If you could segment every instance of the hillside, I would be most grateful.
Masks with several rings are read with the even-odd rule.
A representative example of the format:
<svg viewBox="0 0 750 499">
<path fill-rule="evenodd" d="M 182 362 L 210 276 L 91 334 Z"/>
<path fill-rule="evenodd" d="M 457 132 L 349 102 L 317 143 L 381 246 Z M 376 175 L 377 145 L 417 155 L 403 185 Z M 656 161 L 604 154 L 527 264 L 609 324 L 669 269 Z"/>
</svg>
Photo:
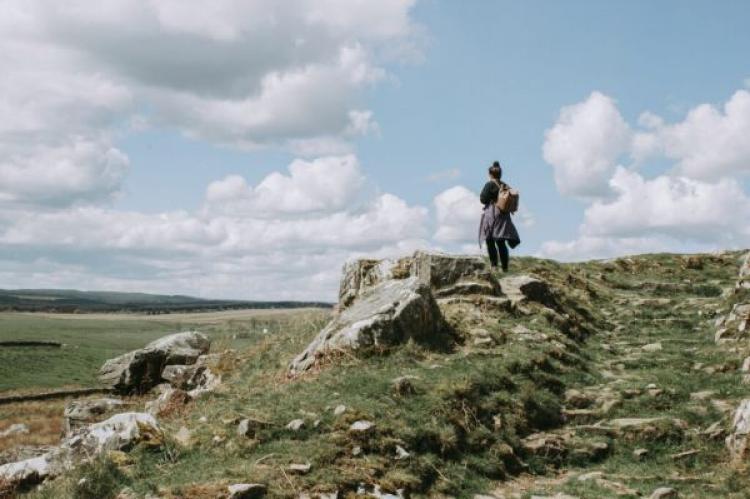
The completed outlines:
<svg viewBox="0 0 750 499">
<path fill-rule="evenodd" d="M 180 295 L 165 295 L 103 291 L 88 291 L 53 289 L 20 289 L 6 290 L 0 289 L 0 311 L 57 312 L 79 313 L 108 312 L 168 313 L 172 312 L 247 309 L 322 307 L 329 307 L 330 304 L 322 302 L 275 301 L 212 300 Z"/>
<path fill-rule="evenodd" d="M 748 389 L 742 382 L 745 370 L 748 290 L 739 276 L 743 253 L 729 252 L 712 255 L 647 255 L 568 265 L 530 258 L 515 259 L 510 275 L 492 275 L 480 261 L 445 256 L 417 255 L 392 262 L 362 261 L 345 269 L 338 312 L 327 327 L 302 323 L 271 336 L 257 335 L 248 349 L 218 354 L 213 370 L 224 378 L 214 393 L 193 400 L 170 388 L 169 404 L 156 411 L 164 441 L 140 443 L 121 452 L 108 452 L 32 492 L 31 497 L 130 497 L 199 498 L 230 497 L 229 484 L 258 483 L 249 497 L 559 497 L 744 497 L 750 480 L 747 476 L 742 403 Z M 155 395 L 129 400 L 141 406 Z"/>
</svg>

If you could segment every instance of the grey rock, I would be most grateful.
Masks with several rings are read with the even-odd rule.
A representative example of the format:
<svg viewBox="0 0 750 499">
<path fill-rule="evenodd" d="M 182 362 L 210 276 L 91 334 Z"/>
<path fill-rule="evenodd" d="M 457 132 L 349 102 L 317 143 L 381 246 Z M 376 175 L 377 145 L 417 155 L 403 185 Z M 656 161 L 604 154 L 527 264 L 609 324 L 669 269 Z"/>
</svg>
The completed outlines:
<svg viewBox="0 0 750 499">
<path fill-rule="evenodd" d="M 238 484 L 233 484 L 228 486 L 228 491 L 229 499 L 257 499 L 265 496 L 266 492 L 266 486 L 262 484 L 252 483 L 240 483 Z"/>
<path fill-rule="evenodd" d="M 329 353 L 344 350 L 356 350 L 369 347 L 392 346 L 403 343 L 410 339 L 419 340 L 434 339 L 443 333 L 446 329 L 442 315 L 428 287 L 422 284 L 415 278 L 389 280 L 370 288 L 353 303 L 344 309 L 326 326 L 306 349 L 290 364 L 290 373 L 298 374 L 312 367 L 317 359 Z"/>
<path fill-rule="evenodd" d="M 375 424 L 369 421 L 364 420 L 360 420 L 351 424 L 350 431 L 358 433 L 362 433 L 370 431 L 374 428 Z"/>
<path fill-rule="evenodd" d="M 122 400 L 114 398 L 94 398 L 92 399 L 80 399 L 69 402 L 65 407 L 63 415 L 64 419 L 64 431 L 67 434 L 81 427 L 101 420 L 104 416 L 122 408 L 126 404 Z"/>
<path fill-rule="evenodd" d="M 154 341 L 142 349 L 136 350 L 106 361 L 100 370 L 99 380 L 110 386 L 118 393 L 124 394 L 141 393 L 148 391 L 162 381 L 162 373 L 165 366 L 179 364 L 185 365 L 195 363 L 199 356 L 208 352 L 210 345 L 209 339 L 204 334 L 192 331 L 172 334 Z"/>
<path fill-rule="evenodd" d="M 530 301 L 539 303 L 552 308 L 556 307 L 556 301 L 547 283 L 540 279 L 527 275 L 519 275 L 500 279 L 499 284 L 503 294 L 509 298 L 513 306 L 526 301 Z"/>
<path fill-rule="evenodd" d="M 311 471 L 312 467 L 310 463 L 294 463 L 287 466 L 287 471 L 293 474 L 302 475 L 309 473 Z"/>
<path fill-rule="evenodd" d="M 738 464 L 745 462 L 750 454 L 749 444 L 750 442 L 750 399 L 743 399 L 735 412 L 729 436 L 727 436 L 725 441 L 731 457 L 732 461 Z"/>
<path fill-rule="evenodd" d="M 298 431 L 302 429 L 305 425 L 305 421 L 302 419 L 296 419 L 289 422 L 286 426 L 286 428 L 292 431 Z"/>
<path fill-rule="evenodd" d="M 679 497 L 678 493 L 675 489 L 668 487 L 661 487 L 656 489 L 655 489 L 649 497 L 649 499 L 670 499 Z"/>
<path fill-rule="evenodd" d="M 49 478 L 57 476 L 71 469 L 77 464 L 92 459 L 106 451 L 126 449 L 141 441 L 150 441 L 159 446 L 163 441 L 163 433 L 155 419 L 151 415 L 143 413 L 124 413 L 113 416 L 105 421 L 84 427 L 63 440 L 61 444 L 43 455 L 0 466 L 0 480 L 12 486 L 23 487 L 35 485 Z"/>
<path fill-rule="evenodd" d="M 27 434 L 30 432 L 28 426 L 22 423 L 16 423 L 18 424 L 13 424 L 4 430 L 0 432 L 0 438 L 2 438 L 16 435 Z"/>
<path fill-rule="evenodd" d="M 395 346 L 409 340 L 424 342 L 444 342 L 453 340 L 442 314 L 443 308 L 466 303 L 473 304 L 478 300 L 492 307 L 509 308 L 510 300 L 501 296 L 500 285 L 483 259 L 477 256 L 459 256 L 433 252 L 418 251 L 413 256 L 391 260 L 363 259 L 346 263 L 340 285 L 339 299 L 333 319 L 303 352 L 292 361 L 289 368 L 291 375 L 298 374 L 312 367 L 318 359 L 329 353 L 373 347 L 386 347 Z M 536 287 L 532 284 L 523 289 L 534 291 Z"/>
</svg>

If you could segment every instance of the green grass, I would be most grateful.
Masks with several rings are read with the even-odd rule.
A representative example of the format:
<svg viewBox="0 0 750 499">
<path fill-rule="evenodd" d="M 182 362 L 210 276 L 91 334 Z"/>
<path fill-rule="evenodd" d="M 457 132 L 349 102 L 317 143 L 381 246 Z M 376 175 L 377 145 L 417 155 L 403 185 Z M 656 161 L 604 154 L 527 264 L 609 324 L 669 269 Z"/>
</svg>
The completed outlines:
<svg viewBox="0 0 750 499">
<path fill-rule="evenodd" d="M 247 348 L 252 342 L 251 333 L 267 330 L 269 334 L 274 334 L 301 315 L 327 316 L 327 310 L 299 311 L 282 314 L 268 313 L 262 311 L 230 312 L 225 320 L 223 313 L 172 314 L 148 318 L 136 315 L 119 315 L 93 314 L 89 316 L 0 312 L 0 341 L 17 340 L 34 340 L 55 341 L 65 344 L 62 348 L 0 346 L 0 391 L 24 391 L 72 386 L 88 387 L 99 386 L 96 377 L 98 370 L 105 360 L 138 348 L 170 332 L 197 329 L 209 335 L 213 341 L 235 348 Z"/>
<path fill-rule="evenodd" d="M 658 254 L 610 261 L 567 264 L 529 258 L 514 259 L 511 273 L 531 273 L 547 280 L 556 292 L 556 312 L 532 305 L 527 313 L 484 310 L 481 315 L 459 308 L 448 310 L 447 319 L 458 333 L 459 341 L 447 352 L 412 343 L 396 349 L 334 358 L 315 372 L 291 381 L 285 374 L 288 362 L 308 344 L 325 319 L 289 322 L 272 335 L 262 335 L 257 327 L 244 329 L 239 368 L 226 379 L 223 391 L 197 402 L 187 412 L 161 420 L 170 435 L 185 425 L 194 433 L 192 447 L 158 452 L 135 448 L 122 476 L 104 468 L 109 481 L 130 486 L 136 493 L 190 498 L 215 497 L 230 482 L 260 482 L 268 485 L 270 497 L 294 497 L 301 491 L 340 491 L 351 494 L 359 484 L 377 484 L 389 492 L 405 487 L 413 497 L 469 497 L 492 490 L 523 472 L 533 474 L 521 491 L 522 497 L 563 492 L 584 498 L 618 497 L 606 484 L 574 479 L 580 472 L 603 471 L 606 479 L 648 495 L 659 486 L 675 486 L 683 497 L 742 497 L 750 482 L 747 475 L 728 466 L 723 439 L 711 439 L 699 432 L 717 420 L 728 426 L 728 418 L 710 403 L 690 400 L 690 393 L 715 389 L 716 397 L 734 405 L 747 394 L 735 367 L 744 353 L 714 344 L 711 323 L 715 309 L 729 306 L 717 291 L 734 286 L 738 254 L 704 257 L 703 270 L 687 269 L 680 255 Z M 601 390 L 605 387 L 621 394 L 635 389 L 601 419 L 652 416 L 680 418 L 690 426 L 684 433 L 666 426 L 652 439 L 609 437 L 561 419 L 566 388 Z M 564 449 L 537 455 L 525 450 L 521 440 L 533 432 L 563 430 L 576 432 Z M 474 349 L 465 332 L 474 327 L 485 328 L 498 344 L 488 349 Z M 511 330 L 520 324 L 548 336 L 547 341 L 517 341 Z M 265 422 L 250 436 L 236 435 L 237 420 L 247 417 Z M 73 480 L 62 480 L 44 492 L 64 497 L 76 491 Z M 363 419 L 376 423 L 373 431 L 361 436 L 347 430 L 352 422 Z M 310 463 L 313 467 L 308 475 L 293 475 L 284 471 L 290 463 Z M 394 391 L 393 379 L 413 375 L 411 392 Z M 286 428 L 288 421 L 302 417 L 307 425 L 297 433 Z M 696 456 L 675 460 L 671 455 L 693 449 L 701 451 Z M 662 344 L 661 351 L 645 352 L 639 347 L 656 341 Z M 238 324 L 218 326 L 210 334 L 226 334 Z M 636 448 L 648 448 L 649 454 L 640 461 L 632 456 Z M 409 458 L 395 460 L 398 445 L 408 450 Z M 596 443 L 608 443 L 605 452 L 590 451 Z M 713 368 L 713 373 L 692 368 L 697 362 Z M 645 388 L 652 383 L 664 392 L 654 395 Z M 348 409 L 338 417 L 332 411 L 340 403 Z"/>
</svg>

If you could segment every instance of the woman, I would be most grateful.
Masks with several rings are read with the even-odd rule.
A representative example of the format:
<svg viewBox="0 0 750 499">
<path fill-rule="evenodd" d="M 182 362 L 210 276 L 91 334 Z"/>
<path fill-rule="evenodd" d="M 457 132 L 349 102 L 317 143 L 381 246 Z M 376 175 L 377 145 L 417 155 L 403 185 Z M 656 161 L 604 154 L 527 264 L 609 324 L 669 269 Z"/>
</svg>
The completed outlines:
<svg viewBox="0 0 750 499">
<path fill-rule="evenodd" d="M 501 180 L 502 170 L 499 162 L 495 161 L 489 169 L 489 180 L 481 191 L 480 200 L 484 206 L 480 222 L 480 247 L 483 239 L 486 243 L 492 268 L 498 267 L 498 255 L 503 271 L 508 272 L 509 254 L 508 246 L 513 249 L 521 242 L 518 233 L 509 213 L 503 213 L 495 206 L 501 187 L 505 185 Z"/>
</svg>

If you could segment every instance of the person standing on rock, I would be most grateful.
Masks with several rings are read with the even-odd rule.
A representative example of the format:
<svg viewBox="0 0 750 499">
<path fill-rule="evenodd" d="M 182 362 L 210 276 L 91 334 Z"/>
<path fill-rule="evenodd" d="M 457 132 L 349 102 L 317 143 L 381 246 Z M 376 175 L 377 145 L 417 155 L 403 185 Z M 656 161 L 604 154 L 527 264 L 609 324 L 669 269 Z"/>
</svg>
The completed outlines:
<svg viewBox="0 0 750 499">
<path fill-rule="evenodd" d="M 489 180 L 484 186 L 480 194 L 480 202 L 484 205 L 480 221 L 479 235 L 480 247 L 483 241 L 486 242 L 490 261 L 493 268 L 498 267 L 498 257 L 504 273 L 508 271 L 509 259 L 509 247 L 514 248 L 521 242 L 510 213 L 501 211 L 496 205 L 501 189 L 507 188 L 506 184 L 501 181 L 502 169 L 498 161 L 495 161 L 489 169 Z"/>
</svg>

